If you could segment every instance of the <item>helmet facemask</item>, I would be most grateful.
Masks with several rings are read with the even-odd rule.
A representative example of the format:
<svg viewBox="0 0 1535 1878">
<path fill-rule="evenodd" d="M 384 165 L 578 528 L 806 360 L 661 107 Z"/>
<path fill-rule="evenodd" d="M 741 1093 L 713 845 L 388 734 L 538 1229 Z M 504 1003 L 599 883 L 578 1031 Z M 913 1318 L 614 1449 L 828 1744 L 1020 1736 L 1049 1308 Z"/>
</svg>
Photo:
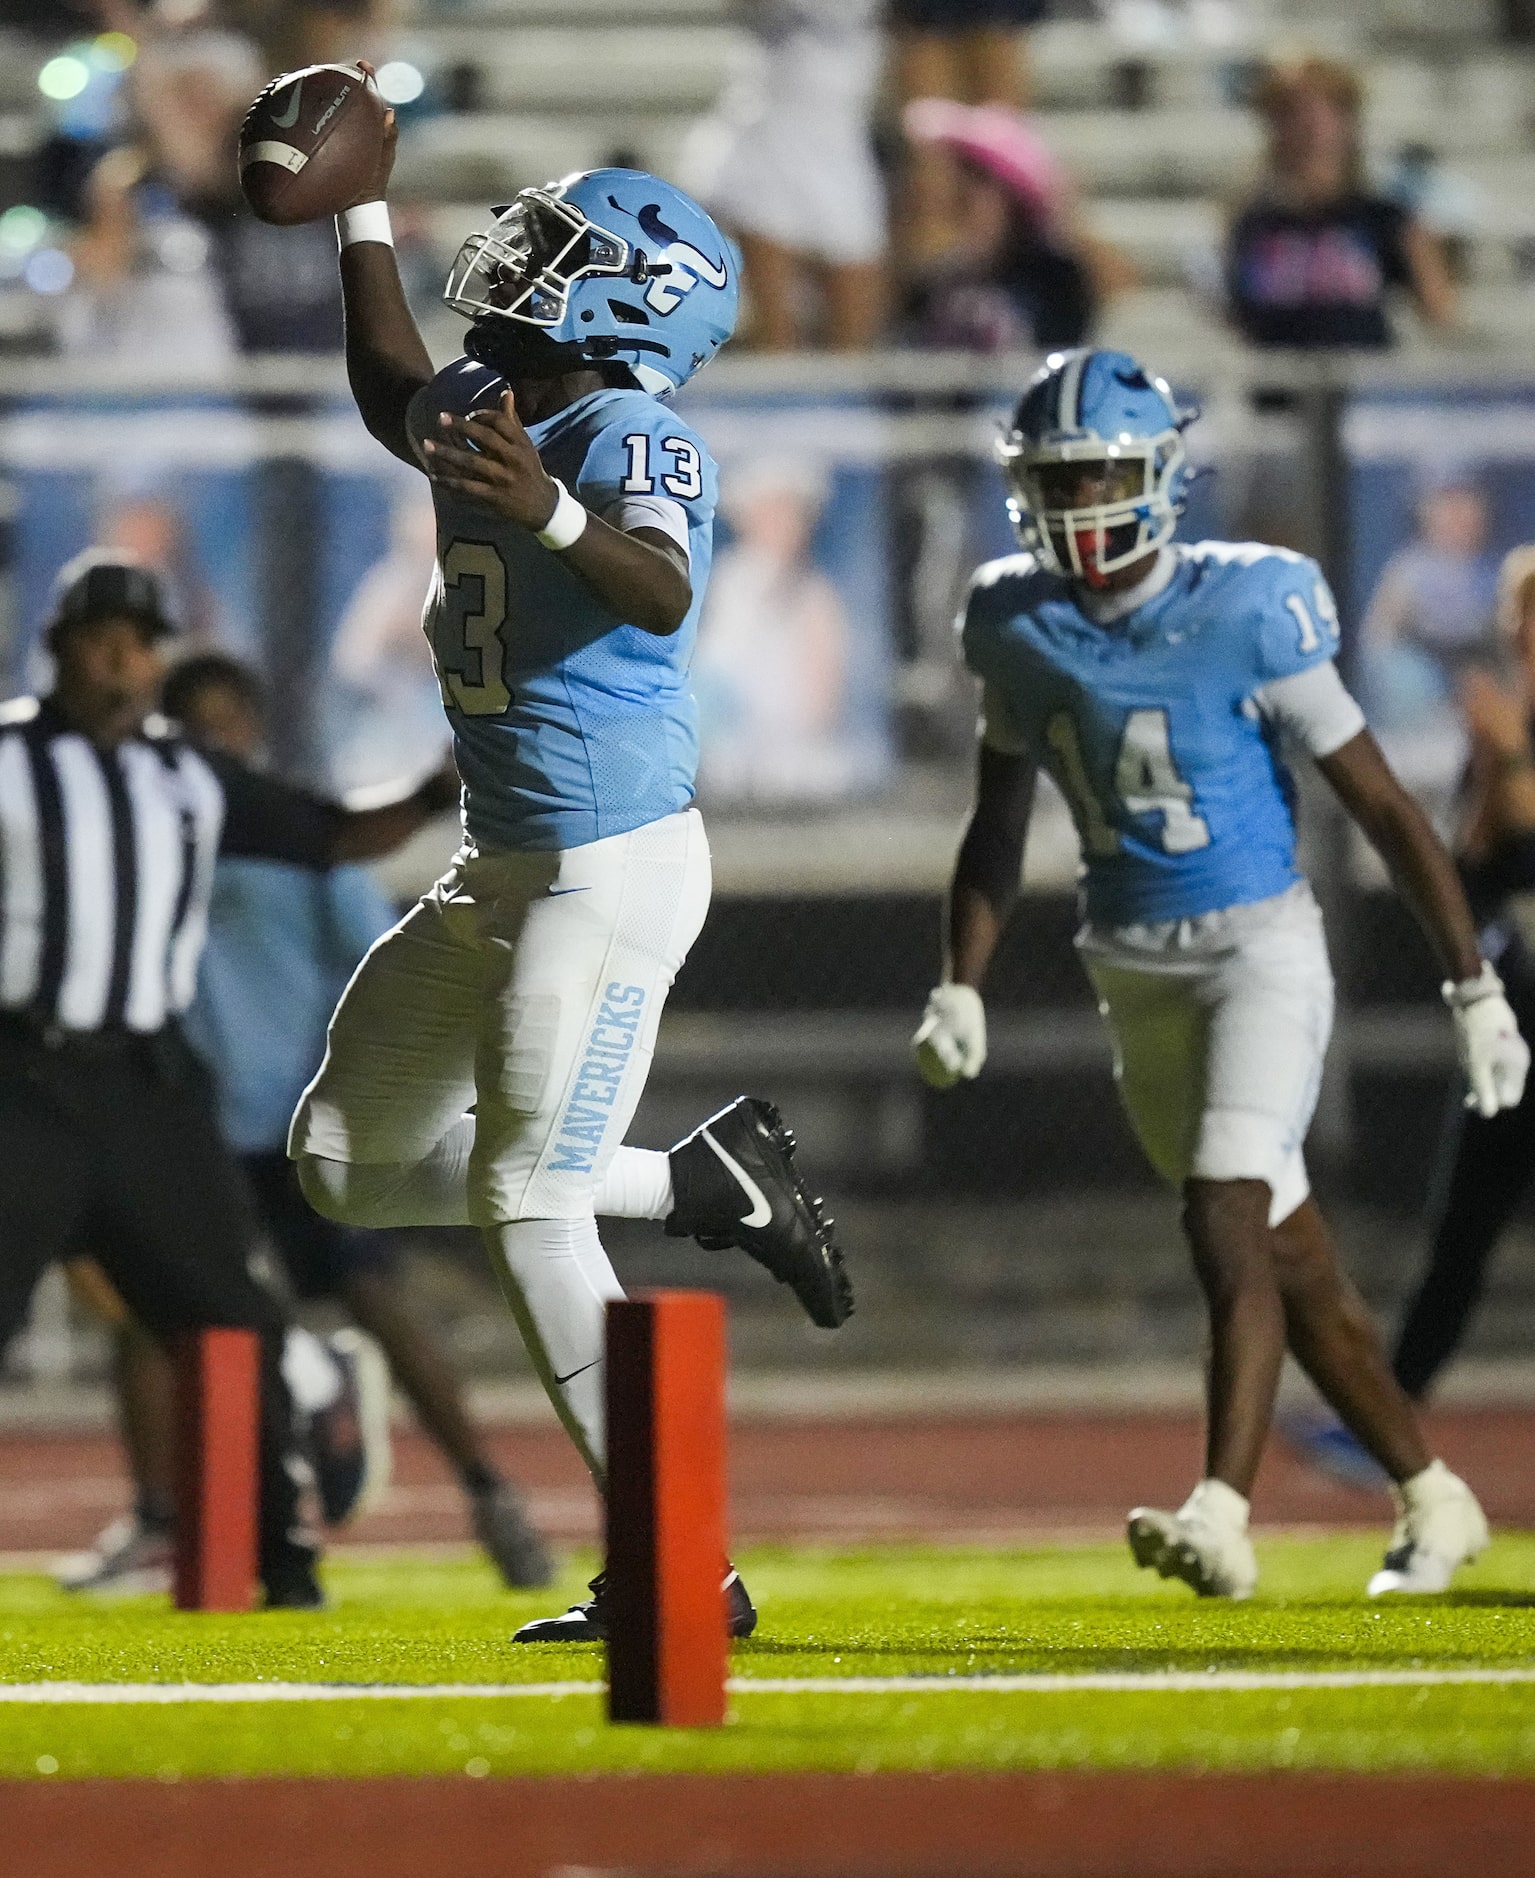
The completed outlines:
<svg viewBox="0 0 1535 1878">
<path fill-rule="evenodd" d="M 472 319 L 490 315 L 545 329 L 558 326 L 568 315 L 571 284 L 584 277 L 629 275 L 633 266 L 629 243 L 589 220 L 580 210 L 541 189 L 527 189 L 485 230 L 467 237 L 456 257 L 442 297 L 449 306 Z"/>
<path fill-rule="evenodd" d="M 998 441 L 997 456 L 1008 491 L 1008 510 L 1022 542 L 1051 570 L 1095 587 L 1104 577 L 1137 562 L 1173 537 L 1180 507 L 1176 497 L 1185 463 L 1183 440 L 1176 429 L 1148 437 L 1126 437 L 1111 443 L 1093 435 L 1047 442 L 1028 439 L 1016 432 Z M 1084 481 L 1099 484 L 1094 501 L 1080 499 Z"/>
</svg>

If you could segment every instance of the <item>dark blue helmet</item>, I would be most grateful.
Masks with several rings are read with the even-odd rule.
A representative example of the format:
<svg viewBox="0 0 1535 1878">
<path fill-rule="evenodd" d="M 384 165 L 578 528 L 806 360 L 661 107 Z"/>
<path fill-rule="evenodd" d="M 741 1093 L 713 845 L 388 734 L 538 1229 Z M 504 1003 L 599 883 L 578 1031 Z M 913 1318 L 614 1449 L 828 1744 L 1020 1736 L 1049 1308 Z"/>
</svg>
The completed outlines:
<svg viewBox="0 0 1535 1878">
<path fill-rule="evenodd" d="M 998 443 L 997 454 L 1009 492 L 1009 510 L 1024 545 L 1055 572 L 1090 581 L 1134 562 L 1172 537 L 1185 497 L 1189 473 L 1181 433 L 1196 413 L 1181 411 L 1169 386 L 1125 352 L 1081 349 L 1051 355 L 1026 389 L 1015 412 L 1012 428 Z"/>
<path fill-rule="evenodd" d="M 669 397 L 711 358 L 735 330 L 739 294 L 737 254 L 706 212 L 685 193 L 645 172 L 614 168 L 578 173 L 543 188 L 525 189 L 488 228 L 464 241 L 443 293 L 447 304 L 476 321 L 476 334 L 521 339 L 530 356 L 624 366 L 647 392 Z"/>
</svg>

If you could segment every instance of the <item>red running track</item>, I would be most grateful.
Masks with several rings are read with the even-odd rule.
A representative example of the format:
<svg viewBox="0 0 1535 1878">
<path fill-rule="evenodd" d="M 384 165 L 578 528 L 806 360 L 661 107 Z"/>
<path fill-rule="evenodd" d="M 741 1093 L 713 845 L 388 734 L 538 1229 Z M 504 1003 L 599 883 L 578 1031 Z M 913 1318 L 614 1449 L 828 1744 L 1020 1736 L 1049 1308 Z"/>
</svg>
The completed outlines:
<svg viewBox="0 0 1535 1878">
<path fill-rule="evenodd" d="M 1341 1776 L 1064 1775 L 650 1776 L 572 1780 L 217 1781 L 168 1787 L 151 1782 L 0 1783 L 9 1846 L 23 1850 L 16 1878 L 341 1878 L 777 1878 L 1225 1878 L 1528 1878 L 1535 1839 L 1535 1783 L 1375 1779 Z"/>
<path fill-rule="evenodd" d="M 1131 1504 L 1179 1504 L 1196 1476 L 1200 1455 L 1199 1420 L 1187 1415 L 1036 1416 L 745 1422 L 732 1430 L 732 1531 L 737 1542 L 802 1538 L 826 1541 L 915 1538 L 987 1543 L 1116 1535 Z M 127 1504 L 127 1487 L 115 1438 L 59 1434 L 0 1438 L 0 1552 L 34 1552 L 79 1547 Z M 1450 1410 L 1430 1418 L 1434 1448 L 1473 1482 L 1495 1524 L 1535 1528 L 1535 1410 Z M 395 1483 L 378 1509 L 347 1530 L 347 1539 L 372 1543 L 454 1541 L 469 1537 L 462 1497 L 441 1459 L 419 1435 L 408 1431 L 398 1438 Z M 529 1490 L 534 1514 L 552 1536 L 566 1543 L 596 1540 L 598 1512 L 582 1469 L 562 1431 L 552 1427 L 499 1429 L 489 1437 L 498 1461 Z M 1254 1503 L 1260 1524 L 1369 1525 L 1390 1517 L 1385 1497 L 1336 1485 L 1299 1465 L 1276 1442 L 1265 1464 Z"/>
</svg>

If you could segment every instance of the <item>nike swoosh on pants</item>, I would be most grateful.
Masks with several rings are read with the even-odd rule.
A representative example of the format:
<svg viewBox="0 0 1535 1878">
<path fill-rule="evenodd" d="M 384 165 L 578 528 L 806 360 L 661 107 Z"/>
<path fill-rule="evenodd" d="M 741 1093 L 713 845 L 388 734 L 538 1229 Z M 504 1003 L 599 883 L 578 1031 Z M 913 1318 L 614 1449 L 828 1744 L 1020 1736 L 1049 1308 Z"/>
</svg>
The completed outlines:
<svg viewBox="0 0 1535 1878">
<path fill-rule="evenodd" d="M 719 1144 L 708 1130 L 703 1129 L 703 1138 L 740 1185 L 753 1204 L 750 1212 L 742 1215 L 740 1223 L 749 1228 L 761 1228 L 770 1223 L 772 1216 L 771 1206 L 762 1190 L 733 1157 Z"/>
<path fill-rule="evenodd" d="M 557 1386 L 562 1386 L 595 1366 L 602 1360 L 598 1358 L 562 1376 L 555 1374 L 554 1381 Z"/>
</svg>

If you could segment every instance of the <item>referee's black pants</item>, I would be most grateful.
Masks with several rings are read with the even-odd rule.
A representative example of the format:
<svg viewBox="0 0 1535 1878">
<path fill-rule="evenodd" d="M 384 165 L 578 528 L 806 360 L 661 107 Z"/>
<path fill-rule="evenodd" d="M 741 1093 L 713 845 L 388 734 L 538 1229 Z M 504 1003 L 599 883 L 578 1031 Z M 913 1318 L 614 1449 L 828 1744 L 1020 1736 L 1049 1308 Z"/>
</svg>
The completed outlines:
<svg viewBox="0 0 1535 1878">
<path fill-rule="evenodd" d="M 1535 1179 L 1535 1082 L 1532 1078 L 1519 1105 L 1487 1119 L 1465 1109 L 1459 1084 L 1453 1089 L 1435 1177 L 1431 1214 L 1434 1224 L 1429 1256 L 1405 1311 L 1392 1359 L 1394 1373 L 1407 1395 L 1422 1400 L 1463 1339 L 1471 1317 L 1483 1296 L 1491 1254 Z M 1509 999 L 1526 1040 L 1535 1038 L 1535 987 L 1528 964 L 1516 961 L 1515 970 L 1503 965 Z"/>
<path fill-rule="evenodd" d="M 276 1300 L 254 1281 L 247 1266 L 253 1234 L 246 1189 L 217 1132 L 213 1091 L 207 1073 L 174 1028 L 148 1036 L 35 1037 L 0 1025 L 0 1353 L 21 1326 L 42 1270 L 85 1238 L 135 1317 L 161 1342 L 209 1326 L 252 1329 L 262 1337 L 259 1564 L 269 1594 L 309 1567 L 314 1553 L 302 1530 L 290 1457 L 294 1444 L 292 1404 L 280 1370 L 286 1320 Z"/>
</svg>

